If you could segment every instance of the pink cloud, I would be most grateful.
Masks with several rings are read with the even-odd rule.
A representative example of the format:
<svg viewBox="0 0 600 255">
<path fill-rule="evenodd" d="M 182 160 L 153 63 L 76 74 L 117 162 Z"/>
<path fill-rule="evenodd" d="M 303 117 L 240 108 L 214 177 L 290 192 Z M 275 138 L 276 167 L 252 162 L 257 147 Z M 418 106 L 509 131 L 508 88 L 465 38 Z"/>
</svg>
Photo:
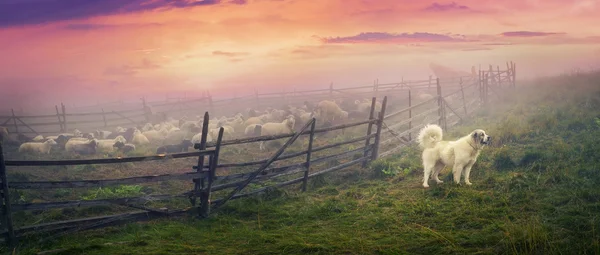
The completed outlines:
<svg viewBox="0 0 600 255">
<path fill-rule="evenodd" d="M 511 31 L 509 32 L 505 32 L 501 34 L 502 36 L 507 37 L 535 37 L 548 36 L 566 34 L 566 33 L 548 32 L 544 32 L 524 31 Z"/>
<path fill-rule="evenodd" d="M 344 37 L 334 37 L 320 38 L 322 43 L 335 44 L 344 44 L 367 43 L 405 43 L 428 42 L 463 42 L 467 41 L 464 36 L 459 35 L 457 36 L 422 32 L 410 33 L 401 33 L 401 34 L 382 32 L 364 32 L 357 35 Z"/>
</svg>

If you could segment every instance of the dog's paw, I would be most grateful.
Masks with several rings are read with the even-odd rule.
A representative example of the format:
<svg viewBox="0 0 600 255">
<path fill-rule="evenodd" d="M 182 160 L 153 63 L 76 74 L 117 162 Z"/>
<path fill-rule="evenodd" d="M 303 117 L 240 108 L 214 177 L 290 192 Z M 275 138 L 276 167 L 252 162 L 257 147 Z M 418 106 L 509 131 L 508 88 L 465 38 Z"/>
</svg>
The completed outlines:
<svg viewBox="0 0 600 255">
<path fill-rule="evenodd" d="M 441 184 L 445 182 L 443 181 L 439 180 L 435 182 L 437 182 L 437 184 Z"/>
<path fill-rule="evenodd" d="M 424 189 L 425 188 L 429 188 L 429 185 L 427 184 L 423 184 Z"/>
<path fill-rule="evenodd" d="M 470 182 L 465 182 L 465 184 L 470 186 L 471 185 L 473 184 Z"/>
</svg>

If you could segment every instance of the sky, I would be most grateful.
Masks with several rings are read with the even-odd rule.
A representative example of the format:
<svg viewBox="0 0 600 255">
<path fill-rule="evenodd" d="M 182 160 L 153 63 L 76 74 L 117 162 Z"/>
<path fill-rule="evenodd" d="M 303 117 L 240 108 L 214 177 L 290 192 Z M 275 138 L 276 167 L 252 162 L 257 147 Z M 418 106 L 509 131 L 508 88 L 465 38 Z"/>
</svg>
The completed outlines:
<svg viewBox="0 0 600 255">
<path fill-rule="evenodd" d="M 141 97 L 164 99 L 168 96 L 197 95 L 206 90 L 217 96 L 241 96 L 258 92 L 286 91 L 328 87 L 330 83 L 340 87 L 372 84 L 376 78 L 380 83 L 427 79 L 431 74 L 430 62 L 469 72 L 472 66 L 506 66 L 507 61 L 516 62 L 518 77 L 530 77 L 562 72 L 577 67 L 585 69 L 597 66 L 600 58 L 600 32 L 594 24 L 600 22 L 600 0 L 459 0 L 455 1 L 369 0 L 95 0 L 1 0 L 0 8 L 0 108 L 21 107 L 29 108 L 66 102 L 83 105 L 116 100 L 136 101 Z"/>
</svg>

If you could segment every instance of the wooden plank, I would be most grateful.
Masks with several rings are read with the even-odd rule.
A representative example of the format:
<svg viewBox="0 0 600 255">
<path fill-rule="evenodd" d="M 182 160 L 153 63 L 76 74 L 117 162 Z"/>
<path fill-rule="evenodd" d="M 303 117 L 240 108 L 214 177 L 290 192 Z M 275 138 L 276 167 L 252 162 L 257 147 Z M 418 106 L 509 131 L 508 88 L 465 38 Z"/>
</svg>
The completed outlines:
<svg viewBox="0 0 600 255">
<path fill-rule="evenodd" d="M 150 195 L 142 197 L 131 197 L 112 199 L 86 200 L 77 200 L 54 202 L 35 203 L 13 204 L 12 205 L 14 211 L 42 210 L 55 209 L 59 208 L 80 207 L 85 207 L 107 205 L 123 205 L 131 203 L 141 203 L 150 201 L 167 200 L 175 198 L 183 198 L 188 196 L 186 192 L 185 194 L 173 195 Z"/>
<path fill-rule="evenodd" d="M 417 107 L 424 105 L 428 103 L 434 102 L 435 101 L 439 99 L 436 97 L 431 99 L 430 99 L 414 105 L 398 111 L 387 115 L 383 118 L 386 119 L 399 115 Z"/>
<path fill-rule="evenodd" d="M 122 157 L 115 158 L 93 159 L 69 160 L 50 160 L 28 161 L 20 161 L 16 160 L 6 161 L 6 166 L 56 166 L 79 165 L 104 164 L 124 163 L 133 162 L 151 161 L 192 157 L 206 155 L 212 155 L 215 151 L 211 149 L 212 150 L 205 150 L 193 152 L 189 152 L 170 154 L 161 154 L 150 156 L 129 157 L 121 158 Z"/>
<path fill-rule="evenodd" d="M 116 179 L 87 180 L 75 181 L 52 181 L 30 182 L 13 182 L 9 183 L 9 188 L 20 189 L 44 189 L 67 188 L 79 188 L 102 187 L 114 185 L 124 185 L 173 180 L 190 180 L 196 178 L 200 178 L 205 176 L 207 172 L 188 172 L 190 173 L 176 174 L 169 174 L 145 176 L 140 176 Z"/>
<path fill-rule="evenodd" d="M 392 125 L 387 128 L 389 128 L 394 130 L 397 129 L 397 128 L 410 123 L 416 119 L 420 117 L 428 115 L 434 112 L 439 110 L 439 107 L 435 107 L 419 114 L 413 116 L 408 119 L 402 121 L 398 123 Z"/>
<path fill-rule="evenodd" d="M 249 143 L 255 142 L 275 140 L 279 139 L 293 137 L 295 133 L 287 134 L 268 136 L 262 136 L 246 138 L 230 140 L 223 141 L 221 146 L 229 145 L 233 145 Z M 377 122 L 377 119 L 361 121 L 339 125 L 326 128 L 315 129 L 315 133 L 321 133 L 326 132 L 353 127 L 366 124 L 371 123 Z M 214 147 L 216 142 L 207 143 L 207 148 Z M 310 134 L 309 129 L 300 133 L 302 135 Z"/>
<path fill-rule="evenodd" d="M 380 145 L 381 133 L 382 128 L 383 128 L 385 113 L 387 105 L 387 96 L 385 96 L 382 103 L 382 108 L 378 115 L 379 115 L 377 126 L 376 134 L 373 147 L 373 151 L 371 153 L 371 161 L 377 159 L 378 151 Z"/>
<path fill-rule="evenodd" d="M 264 170 L 256 179 L 263 179 L 268 178 L 282 174 L 288 172 L 299 169 L 306 169 L 306 163 L 299 163 L 297 164 L 287 165 L 285 166 L 274 168 Z M 311 164 L 316 164 L 324 162 L 331 160 L 338 160 L 361 152 L 365 150 L 370 150 L 370 146 L 366 148 L 364 147 L 359 148 L 349 151 L 337 154 L 331 155 L 326 156 L 310 160 Z M 248 178 L 251 173 L 242 173 L 240 174 L 236 174 L 224 176 L 216 176 L 216 180 L 223 182 L 233 180 Z M 231 183 L 223 184 L 218 185 L 213 188 L 213 192 L 227 188 L 233 187 L 240 184 L 241 181 Z"/>
</svg>

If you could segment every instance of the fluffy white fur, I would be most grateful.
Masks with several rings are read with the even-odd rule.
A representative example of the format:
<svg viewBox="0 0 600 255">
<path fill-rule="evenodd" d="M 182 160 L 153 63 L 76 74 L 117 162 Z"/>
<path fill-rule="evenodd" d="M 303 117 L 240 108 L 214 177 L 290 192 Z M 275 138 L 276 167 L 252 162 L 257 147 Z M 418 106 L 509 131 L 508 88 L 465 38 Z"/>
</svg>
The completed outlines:
<svg viewBox="0 0 600 255">
<path fill-rule="evenodd" d="M 42 143 L 36 142 L 27 142 L 20 145 L 19 149 L 19 153 L 25 153 L 30 152 L 28 153 L 43 154 L 49 154 L 52 146 L 57 144 L 55 140 L 51 139 L 48 140 Z"/>
<path fill-rule="evenodd" d="M 136 129 L 134 132 L 132 142 L 135 145 L 146 145 L 150 143 L 149 139 L 143 134 L 138 130 Z"/>
<path fill-rule="evenodd" d="M 256 126 L 261 126 L 261 124 L 251 124 L 246 127 L 244 131 L 244 135 L 248 137 L 259 136 L 260 136 L 260 134 L 256 134 L 255 130 L 256 128 Z"/>
<path fill-rule="evenodd" d="M 439 184 L 443 183 L 438 176 L 441 170 L 446 166 L 451 166 L 455 184 L 459 184 L 462 173 L 464 176 L 465 184 L 471 185 L 469 178 L 472 166 L 476 161 L 482 149 L 491 142 L 491 137 L 486 134 L 484 130 L 477 129 L 457 140 L 453 141 L 443 141 L 443 133 L 440 126 L 434 124 L 428 125 L 422 128 L 417 138 L 417 142 L 423 150 L 422 155 L 422 159 L 424 170 L 423 187 L 428 188 L 428 181 L 430 176 Z"/>
<path fill-rule="evenodd" d="M 8 139 L 9 133 L 7 128 L 5 127 L 0 127 L 0 142 L 5 141 L 3 140 Z"/>
<path fill-rule="evenodd" d="M 97 151 L 98 151 L 102 153 L 111 152 L 115 150 L 114 144 L 119 141 L 123 143 L 127 142 L 125 138 L 120 135 L 113 139 L 105 139 L 97 140 Z"/>
<path fill-rule="evenodd" d="M 338 104 L 333 101 L 327 100 L 323 100 L 318 103 L 316 107 L 315 112 L 316 117 L 320 118 L 325 121 L 327 120 L 334 121 L 334 120 L 343 118 L 344 114 L 342 109 L 338 106 Z M 347 117 L 347 112 L 346 115 Z"/>
<path fill-rule="evenodd" d="M 201 143 L 201 141 L 202 133 L 198 133 L 192 137 L 191 142 L 195 144 L 197 143 Z M 207 140 L 205 141 L 209 142 L 213 142 L 212 137 L 209 132 L 208 136 L 207 134 Z"/>
</svg>

